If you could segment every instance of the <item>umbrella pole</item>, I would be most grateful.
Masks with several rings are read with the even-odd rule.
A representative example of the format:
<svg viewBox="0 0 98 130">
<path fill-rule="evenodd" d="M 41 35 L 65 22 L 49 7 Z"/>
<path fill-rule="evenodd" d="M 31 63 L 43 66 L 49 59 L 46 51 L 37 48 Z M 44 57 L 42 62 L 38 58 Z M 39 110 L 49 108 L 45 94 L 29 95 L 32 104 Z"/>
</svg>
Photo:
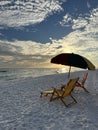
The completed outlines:
<svg viewBox="0 0 98 130">
<path fill-rule="evenodd" d="M 68 75 L 68 79 L 70 76 L 71 66 L 70 66 Z"/>
</svg>

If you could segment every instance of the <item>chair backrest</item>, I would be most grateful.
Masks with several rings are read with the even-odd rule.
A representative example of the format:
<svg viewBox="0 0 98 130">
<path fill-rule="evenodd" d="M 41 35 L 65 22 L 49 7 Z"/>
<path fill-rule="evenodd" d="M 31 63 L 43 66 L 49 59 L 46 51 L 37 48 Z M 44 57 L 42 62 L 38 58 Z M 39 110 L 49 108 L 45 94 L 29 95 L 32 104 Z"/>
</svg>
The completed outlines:
<svg viewBox="0 0 98 130">
<path fill-rule="evenodd" d="M 84 85 L 88 75 L 88 73 L 84 73 L 84 75 L 81 83 L 83 84 L 81 85 Z"/>
<path fill-rule="evenodd" d="M 62 96 L 62 97 L 66 97 L 66 96 L 70 95 L 70 94 L 74 88 L 76 83 L 79 79 L 79 77 L 76 78 L 68 80 L 70 81 L 67 83 L 67 85 Z"/>
</svg>

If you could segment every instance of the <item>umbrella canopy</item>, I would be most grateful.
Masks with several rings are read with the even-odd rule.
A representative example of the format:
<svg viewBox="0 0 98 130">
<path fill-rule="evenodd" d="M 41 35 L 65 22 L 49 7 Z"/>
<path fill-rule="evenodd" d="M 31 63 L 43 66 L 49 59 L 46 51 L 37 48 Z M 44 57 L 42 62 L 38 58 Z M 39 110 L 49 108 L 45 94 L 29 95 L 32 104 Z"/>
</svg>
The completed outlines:
<svg viewBox="0 0 98 130">
<path fill-rule="evenodd" d="M 77 54 L 71 53 L 62 53 L 58 55 L 51 59 L 51 63 L 59 64 L 64 65 L 70 66 L 70 68 L 71 70 L 71 66 L 85 69 L 94 70 L 95 70 L 95 66 L 86 58 Z M 69 71 L 70 74 L 70 70 Z"/>
</svg>

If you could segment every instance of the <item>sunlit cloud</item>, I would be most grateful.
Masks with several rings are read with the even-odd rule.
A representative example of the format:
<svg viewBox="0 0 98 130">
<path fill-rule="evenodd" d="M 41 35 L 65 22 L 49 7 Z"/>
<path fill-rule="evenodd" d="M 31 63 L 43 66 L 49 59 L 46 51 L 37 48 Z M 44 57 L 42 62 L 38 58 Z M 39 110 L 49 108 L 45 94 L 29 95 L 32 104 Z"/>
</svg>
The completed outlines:
<svg viewBox="0 0 98 130">
<path fill-rule="evenodd" d="M 30 25 L 42 22 L 42 21 L 46 19 L 45 18 L 54 13 L 63 10 L 62 6 L 61 8 L 61 3 L 65 1 L 66 0 L 60 0 L 62 1 L 56 0 L 35 0 L 21 1 L 17 0 L 13 1 L 6 0 L 2 0 L 1 2 L 0 0 L 0 25 L 4 27 L 18 27 Z"/>
<path fill-rule="evenodd" d="M 48 67 L 46 68 L 53 67 L 59 67 L 59 65 L 54 65 L 50 63 L 51 58 L 61 53 L 67 52 L 68 53 L 77 53 L 86 57 L 89 59 L 98 67 L 98 8 L 97 8 L 95 9 L 94 9 L 84 16 L 82 14 L 80 17 L 80 14 L 77 18 L 73 18 L 70 13 L 69 15 L 68 13 L 63 16 L 62 21 L 59 22 L 61 26 L 65 27 L 65 28 L 70 26 L 70 27 L 73 31 L 59 39 L 54 39 L 50 37 L 50 42 L 43 44 L 39 42 L 35 42 L 30 40 L 29 41 L 25 41 L 15 40 L 13 42 L 5 40 L 0 40 L 0 67 L 8 67 L 6 66 L 15 67 Z M 43 21 L 43 20 L 54 12 L 63 10 L 60 5 L 61 3 L 59 1 L 52 0 L 48 1 L 44 0 L 37 0 L 33 3 L 29 1 L 25 5 L 24 2 L 20 2 L 21 8 L 22 9 L 17 10 L 18 6 L 19 3 L 16 2 L 13 6 L 13 7 L 10 6 L 11 10 L 9 8 L 4 11 L 2 6 L 6 5 L 11 3 L 7 0 L 1 2 L 2 7 L 1 10 L 3 14 L 1 15 L 0 19 L 0 23 L 1 25 L 5 25 L 11 27 L 17 27 L 24 26 L 30 24 L 35 24 L 35 23 Z M 88 7 L 90 7 L 89 3 L 88 2 Z M 36 8 L 33 11 L 32 8 Z M 50 7 L 49 3 L 50 4 L 52 5 Z M 14 8 L 13 10 L 11 9 Z"/>
<path fill-rule="evenodd" d="M 73 19 L 73 24 L 72 29 L 78 29 L 85 28 L 87 26 L 88 22 L 86 19 L 79 17 L 77 18 L 79 19 Z"/>
<path fill-rule="evenodd" d="M 69 14 L 67 14 L 63 16 L 63 20 L 61 21 L 60 22 L 61 26 L 63 26 L 67 27 L 72 25 L 72 16 Z"/>
<path fill-rule="evenodd" d="M 12 63 L 17 66 L 23 67 L 27 66 L 28 67 L 51 67 L 55 66 L 56 67 L 61 67 L 58 65 L 54 65 L 50 63 L 51 58 L 58 54 L 66 52 L 69 53 L 77 53 L 87 57 L 88 58 L 97 65 L 98 63 L 97 61 L 98 47 L 97 39 L 91 37 L 90 39 L 89 35 L 87 38 L 87 33 L 83 32 L 79 31 L 81 30 L 77 30 L 73 32 L 66 36 L 61 39 L 57 40 L 55 39 L 51 39 L 51 43 L 42 44 L 40 43 L 29 41 L 19 41 L 9 42 L 5 41 L 4 44 L 4 46 L 0 46 L 1 50 L 2 51 L 0 51 L 3 56 L 10 57 L 14 57 L 9 60 L 8 64 Z M 10 46 L 7 45 L 9 44 Z M 4 60 L 6 59 L 1 59 Z"/>
</svg>

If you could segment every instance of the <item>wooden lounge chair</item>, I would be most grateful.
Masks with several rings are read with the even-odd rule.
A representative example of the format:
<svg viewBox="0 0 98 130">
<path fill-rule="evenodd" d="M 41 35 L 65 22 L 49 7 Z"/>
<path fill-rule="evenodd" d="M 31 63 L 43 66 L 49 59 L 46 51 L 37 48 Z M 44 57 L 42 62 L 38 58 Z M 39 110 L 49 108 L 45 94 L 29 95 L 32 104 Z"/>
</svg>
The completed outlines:
<svg viewBox="0 0 98 130">
<path fill-rule="evenodd" d="M 85 87 L 85 85 L 84 87 L 88 74 L 89 73 L 84 73 L 83 79 L 82 80 L 77 82 L 76 85 L 76 87 L 80 87 L 84 89 L 85 92 L 89 93 L 89 92 Z"/>
<path fill-rule="evenodd" d="M 48 96 L 46 95 L 51 95 L 53 93 L 54 89 L 54 88 L 50 90 L 41 91 L 40 96 L 41 97 L 43 96 L 41 95 Z M 61 91 L 66 87 L 66 83 L 65 85 L 61 85 L 61 87 L 56 90 Z"/>
<path fill-rule="evenodd" d="M 63 90 L 54 88 L 52 91 L 43 91 L 44 94 L 49 94 L 51 93 L 52 94 L 50 98 L 50 101 L 52 101 L 56 99 L 60 99 L 66 107 L 73 103 L 77 103 L 76 99 L 71 95 L 73 94 L 71 94 L 74 88 L 76 83 L 79 79 L 80 78 L 73 78 L 75 79 L 70 79 L 66 86 L 67 87 Z M 71 103 L 67 104 L 65 103 L 64 98 L 68 97 L 69 95 L 73 100 Z M 48 93 L 48 92 L 49 92 L 50 93 Z M 42 96 L 42 93 L 41 94 Z"/>
<path fill-rule="evenodd" d="M 60 99 L 62 102 L 66 107 L 72 104 L 73 103 L 77 103 L 76 99 L 72 96 L 72 92 L 76 84 L 76 82 L 80 79 L 78 78 L 73 78 L 75 79 L 70 79 L 70 80 L 66 86 L 67 87 L 63 90 L 65 91 L 58 91 L 55 87 L 54 90 L 51 97 L 50 96 L 50 101 L 52 101 L 56 99 Z M 65 103 L 64 98 L 68 97 L 69 96 L 74 100 L 68 104 L 66 104 L 66 101 Z"/>
</svg>

